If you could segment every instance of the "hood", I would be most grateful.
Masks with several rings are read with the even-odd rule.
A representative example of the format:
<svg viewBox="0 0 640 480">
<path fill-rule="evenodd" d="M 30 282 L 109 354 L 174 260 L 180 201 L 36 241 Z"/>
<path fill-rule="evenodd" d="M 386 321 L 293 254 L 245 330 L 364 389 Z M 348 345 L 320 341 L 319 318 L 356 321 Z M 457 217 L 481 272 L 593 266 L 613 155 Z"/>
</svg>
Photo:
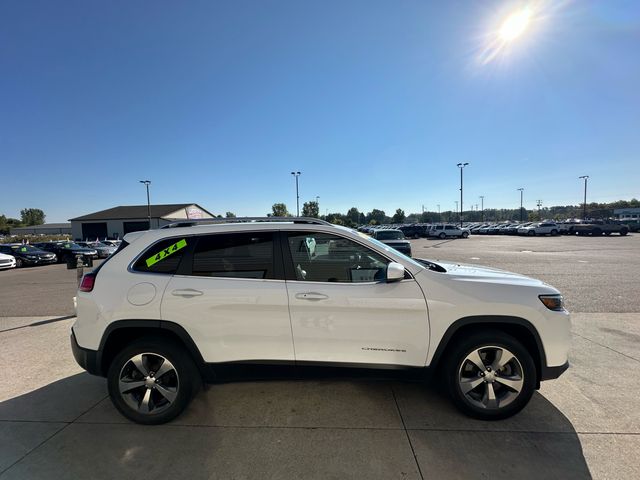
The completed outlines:
<svg viewBox="0 0 640 480">
<path fill-rule="evenodd" d="M 482 266 L 459 264 L 436 262 L 447 270 L 446 275 L 450 276 L 453 280 L 467 282 L 477 282 L 498 284 L 531 286 L 553 288 L 541 281 L 519 274 L 492 268 Z"/>
</svg>

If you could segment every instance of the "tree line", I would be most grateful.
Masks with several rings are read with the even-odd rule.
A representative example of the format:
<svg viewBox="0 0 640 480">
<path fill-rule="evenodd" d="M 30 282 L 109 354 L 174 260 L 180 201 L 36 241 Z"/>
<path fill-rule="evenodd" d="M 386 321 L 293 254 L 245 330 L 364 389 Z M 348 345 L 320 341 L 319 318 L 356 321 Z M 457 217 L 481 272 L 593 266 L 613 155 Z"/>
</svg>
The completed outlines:
<svg viewBox="0 0 640 480">
<path fill-rule="evenodd" d="M 373 209 L 367 213 L 359 211 L 358 207 L 352 207 L 345 213 L 337 212 L 320 215 L 317 201 L 310 201 L 303 204 L 301 215 L 305 217 L 320 218 L 334 224 L 349 226 L 384 224 L 453 222 L 459 221 L 459 212 L 450 210 L 439 212 L 427 211 L 419 213 L 406 214 L 400 207 L 390 216 L 382 209 Z M 467 222 L 496 221 L 519 221 L 522 215 L 523 221 L 533 221 L 547 219 L 559 220 L 583 217 L 584 205 L 567 205 L 561 206 L 542 207 L 538 209 L 504 209 L 467 210 L 463 211 L 463 220 Z M 614 210 L 622 208 L 640 208 L 640 201 L 634 198 L 629 201 L 623 200 L 607 203 L 587 203 L 586 213 L 588 218 L 609 218 L 614 216 Z M 285 203 L 275 203 L 267 216 L 277 216 L 281 217 L 292 216 Z"/>
<path fill-rule="evenodd" d="M 0 214 L 0 234 L 8 234 L 11 227 L 12 228 L 27 226 L 31 226 L 44 224 L 46 216 L 44 212 L 40 209 L 34 208 L 25 208 L 20 211 L 21 218 L 19 219 L 7 217 L 4 214 Z"/>
</svg>

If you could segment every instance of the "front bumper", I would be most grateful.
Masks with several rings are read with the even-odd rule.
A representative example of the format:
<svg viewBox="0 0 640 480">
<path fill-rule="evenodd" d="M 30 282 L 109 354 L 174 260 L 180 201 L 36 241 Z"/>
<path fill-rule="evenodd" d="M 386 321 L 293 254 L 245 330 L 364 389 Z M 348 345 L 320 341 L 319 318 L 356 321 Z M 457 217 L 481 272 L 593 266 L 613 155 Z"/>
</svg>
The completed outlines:
<svg viewBox="0 0 640 480">
<path fill-rule="evenodd" d="M 100 356 L 98 351 L 83 348 L 78 345 L 73 329 L 70 338 L 71 348 L 74 358 L 80 367 L 81 367 L 89 373 L 93 375 L 103 376 L 100 367 Z"/>
</svg>

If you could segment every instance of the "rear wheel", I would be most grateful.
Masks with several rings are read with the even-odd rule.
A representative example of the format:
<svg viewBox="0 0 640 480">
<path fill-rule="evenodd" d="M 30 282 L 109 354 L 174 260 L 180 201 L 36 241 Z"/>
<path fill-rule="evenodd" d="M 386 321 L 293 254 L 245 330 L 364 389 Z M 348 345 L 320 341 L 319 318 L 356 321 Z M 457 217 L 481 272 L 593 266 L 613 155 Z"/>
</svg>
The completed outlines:
<svg viewBox="0 0 640 480">
<path fill-rule="evenodd" d="M 109 368 L 108 375 L 108 388 L 111 399 L 116 408 L 127 418 L 137 423 L 146 424 L 160 424 L 168 422 L 183 412 L 196 392 L 200 382 L 197 369 L 189 354 L 182 348 L 173 342 L 160 338 L 149 337 L 132 343 L 116 355 Z"/>
<path fill-rule="evenodd" d="M 629 230 L 628 228 L 624 228 L 622 229 L 621 229 L 619 233 L 620 233 L 621 236 L 624 236 L 628 234 Z"/>
<path fill-rule="evenodd" d="M 466 239 L 467 237 L 468 239 L 469 233 L 465 231 L 464 231 L 461 235 L 461 237 Z"/>
<path fill-rule="evenodd" d="M 529 230 L 528 233 L 529 236 L 535 236 L 536 234 L 537 233 L 533 230 Z"/>
<path fill-rule="evenodd" d="M 592 230 L 592 236 L 600 236 L 602 234 L 602 230 L 598 228 L 596 228 Z"/>
<path fill-rule="evenodd" d="M 554 230 L 551 231 L 551 236 L 556 236 L 558 233 L 558 231 L 554 229 Z"/>
<path fill-rule="evenodd" d="M 444 359 L 447 390 L 457 408 L 467 415 L 484 420 L 494 420 L 506 418 L 515 414 L 524 408 L 532 397 L 536 383 L 536 368 L 530 353 L 514 338 L 501 331 L 490 331 L 473 334 L 460 340 Z"/>
<path fill-rule="evenodd" d="M 439 234 L 439 238 L 441 239 L 445 239 L 446 238 L 446 234 L 443 232 Z"/>
</svg>

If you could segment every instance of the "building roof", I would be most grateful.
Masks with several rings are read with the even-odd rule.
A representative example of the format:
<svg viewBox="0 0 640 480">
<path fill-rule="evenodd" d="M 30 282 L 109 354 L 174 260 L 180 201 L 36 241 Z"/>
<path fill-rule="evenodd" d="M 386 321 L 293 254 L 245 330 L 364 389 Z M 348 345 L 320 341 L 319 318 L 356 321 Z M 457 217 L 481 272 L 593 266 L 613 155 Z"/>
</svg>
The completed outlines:
<svg viewBox="0 0 640 480">
<path fill-rule="evenodd" d="M 70 221 L 114 220 L 131 219 L 140 219 L 147 218 L 148 214 L 147 205 L 135 205 L 133 206 L 119 206 L 78 217 L 70 219 Z M 207 213 L 211 213 L 194 203 L 185 203 L 181 204 L 150 205 L 151 218 L 161 218 L 180 210 L 195 206 Z"/>
</svg>

